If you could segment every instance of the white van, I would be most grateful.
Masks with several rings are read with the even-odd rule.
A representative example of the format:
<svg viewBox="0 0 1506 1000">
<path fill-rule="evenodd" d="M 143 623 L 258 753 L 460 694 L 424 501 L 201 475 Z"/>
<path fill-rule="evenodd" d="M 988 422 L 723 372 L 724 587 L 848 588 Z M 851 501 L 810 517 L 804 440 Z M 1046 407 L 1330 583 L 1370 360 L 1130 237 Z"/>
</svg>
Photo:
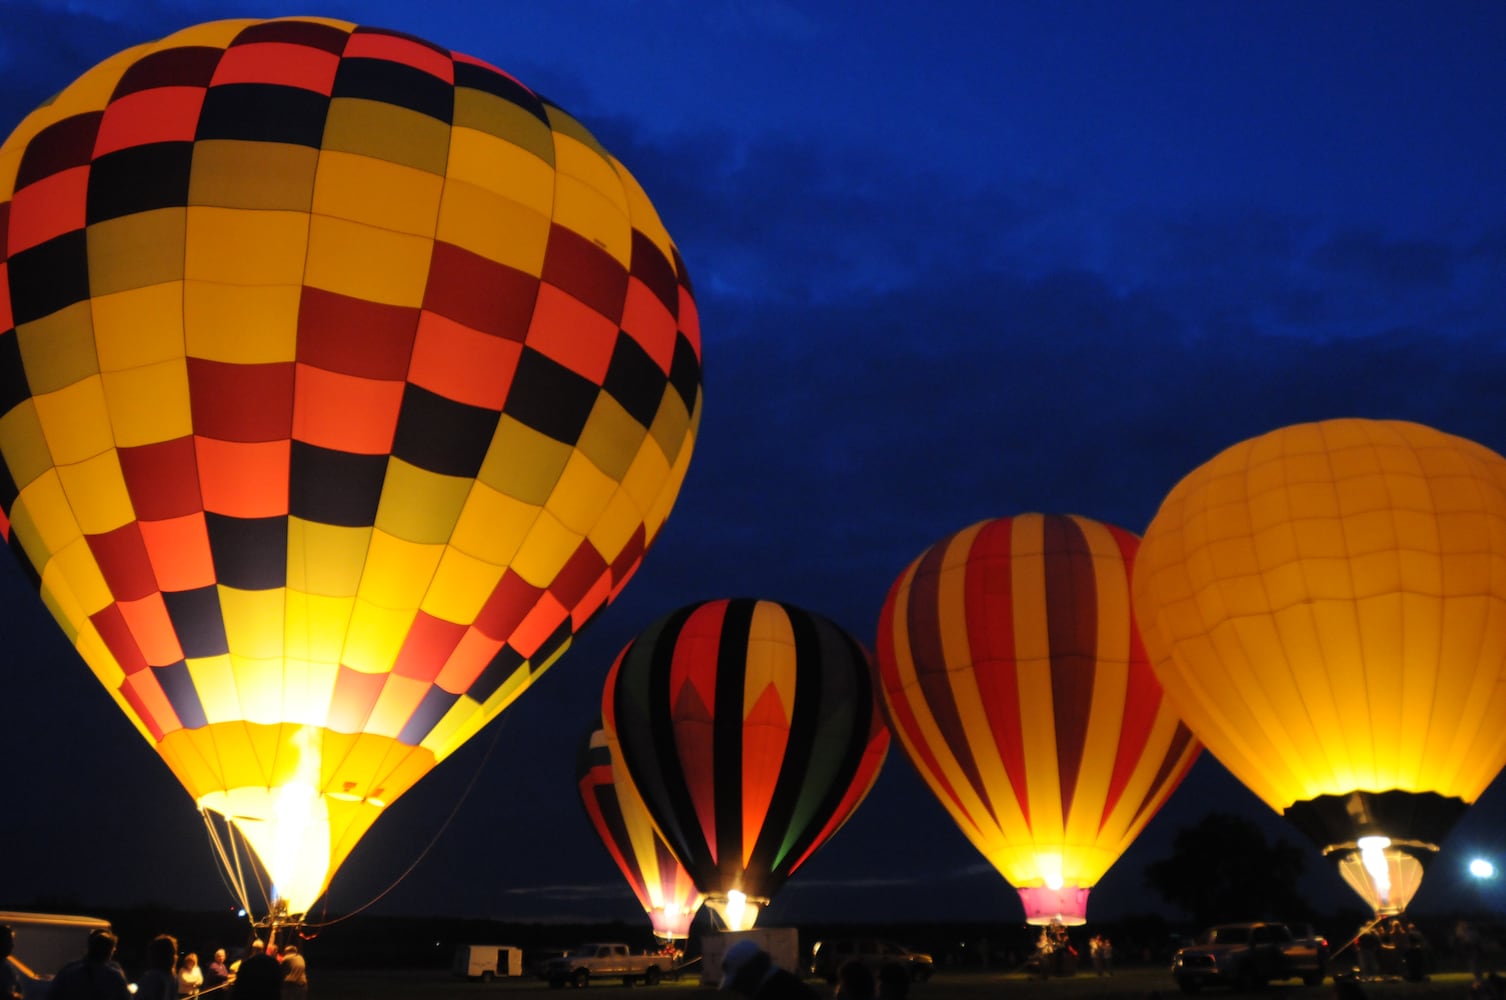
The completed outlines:
<svg viewBox="0 0 1506 1000">
<path fill-rule="evenodd" d="M 486 983 L 497 977 L 516 977 L 522 975 L 522 949 L 514 946 L 489 944 L 468 944 L 457 946 L 452 967 L 453 974 L 458 977 L 481 980 Z"/>
<path fill-rule="evenodd" d="M 11 911 L 0 911 L 0 925 L 8 925 L 14 930 L 15 946 L 10 961 L 23 985 L 26 1000 L 44 995 L 48 981 L 65 965 L 84 957 L 90 934 L 97 929 L 112 930 L 107 920 L 95 917 Z"/>
</svg>

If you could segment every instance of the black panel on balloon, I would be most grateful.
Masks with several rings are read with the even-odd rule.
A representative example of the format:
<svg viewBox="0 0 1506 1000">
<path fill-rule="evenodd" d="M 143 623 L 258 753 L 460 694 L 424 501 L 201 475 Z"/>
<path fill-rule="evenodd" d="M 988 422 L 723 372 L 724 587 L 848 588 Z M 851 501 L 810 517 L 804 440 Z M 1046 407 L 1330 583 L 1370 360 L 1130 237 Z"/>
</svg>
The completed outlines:
<svg viewBox="0 0 1506 1000">
<path fill-rule="evenodd" d="M 90 224 L 154 209 L 184 206 L 187 202 L 194 144 L 187 142 L 163 142 L 130 147 L 107 154 L 95 160 L 90 168 L 85 217 Z"/>
<path fill-rule="evenodd" d="M 163 592 L 164 603 L 185 656 L 190 659 L 217 656 L 228 653 L 228 643 L 224 627 L 218 590 L 214 585 L 189 591 Z"/>
<path fill-rule="evenodd" d="M 636 341 L 619 331 L 603 387 L 637 422 L 646 428 L 652 426 L 664 394 L 667 380 L 665 374 Z"/>
<path fill-rule="evenodd" d="M 90 295 L 86 234 L 84 230 L 73 230 L 17 253 L 9 258 L 8 264 L 13 322 L 18 325 L 47 316 L 65 307 L 88 299 Z"/>
<path fill-rule="evenodd" d="M 0 415 L 7 414 L 16 406 L 32 395 L 24 373 L 18 339 L 13 330 L 0 334 Z M 16 494 L 12 491 L 3 499 L 3 509 L 9 510 Z M 5 469 L 4 464 L 0 462 L 0 469 Z M 7 471 L 6 478 L 10 479 Z"/>
<path fill-rule="evenodd" d="M 669 380 L 683 401 L 688 412 L 694 412 L 695 403 L 700 391 L 701 379 L 701 367 L 692 347 L 684 335 L 680 333 L 676 338 L 675 348 L 669 376 Z"/>
<path fill-rule="evenodd" d="M 328 449 L 294 440 L 292 444 L 290 459 L 289 500 L 290 516 L 313 522 L 349 527 L 364 527 L 374 523 L 388 463 L 386 454 L 366 455 Z"/>
<path fill-rule="evenodd" d="M 526 660 L 519 652 L 505 643 L 489 664 L 469 687 L 466 692 L 469 697 L 484 704 L 518 668 Z"/>
<path fill-rule="evenodd" d="M 301 88 L 271 84 L 249 83 L 214 86 L 207 90 L 196 133 L 196 140 L 223 139 L 288 143 L 319 148 L 322 142 L 329 100 L 326 96 Z"/>
<path fill-rule="evenodd" d="M 197 729 L 206 726 L 208 722 L 192 677 L 185 661 L 181 660 L 167 666 L 150 668 L 182 725 L 188 729 Z"/>
<path fill-rule="evenodd" d="M 548 119 L 537 97 L 525 87 L 509 77 L 484 66 L 457 61 L 454 66 L 455 87 L 476 90 L 502 98 L 516 105 L 547 125 Z"/>
<path fill-rule="evenodd" d="M 417 68 L 381 59 L 351 57 L 340 60 L 333 86 L 332 96 L 338 98 L 362 98 L 410 109 L 449 124 L 453 119 L 453 90 L 451 85 Z"/>
<path fill-rule="evenodd" d="M 420 468 L 440 474 L 468 478 L 477 476 L 498 425 L 497 411 L 468 405 L 448 399 L 410 383 L 405 388 L 392 450 L 393 456 Z"/>
<path fill-rule="evenodd" d="M 398 742 L 410 746 L 417 746 L 439 723 L 444 716 L 458 700 L 461 695 L 448 692 L 437 686 L 431 686 L 397 737 Z"/>
<path fill-rule="evenodd" d="M 287 559 L 287 517 L 255 518 L 237 518 L 206 511 L 206 521 L 216 577 L 220 584 L 241 590 L 263 590 L 280 588 L 286 585 Z"/>
<path fill-rule="evenodd" d="M 558 441 L 572 445 L 577 442 L 594 406 L 599 389 L 594 383 L 534 350 L 524 346 L 504 409 L 505 413 L 529 427 Z"/>
</svg>

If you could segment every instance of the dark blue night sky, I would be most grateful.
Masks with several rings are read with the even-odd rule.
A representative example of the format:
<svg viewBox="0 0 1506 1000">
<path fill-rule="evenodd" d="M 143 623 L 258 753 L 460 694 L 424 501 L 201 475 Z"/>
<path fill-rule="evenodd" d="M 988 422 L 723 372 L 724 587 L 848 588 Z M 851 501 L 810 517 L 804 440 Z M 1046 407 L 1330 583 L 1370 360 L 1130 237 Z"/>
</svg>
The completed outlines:
<svg viewBox="0 0 1506 1000">
<path fill-rule="evenodd" d="M 745 595 L 790 601 L 833 618 L 871 647 L 883 594 L 904 565 L 933 541 L 976 520 L 1030 511 L 1077 513 L 1142 532 L 1175 481 L 1228 445 L 1285 424 L 1345 415 L 1417 420 L 1506 452 L 1506 6 L 1496 3 L 958 3 L 392 2 L 330 1 L 313 13 L 411 32 L 495 63 L 579 117 L 643 184 L 680 248 L 698 292 L 705 349 L 705 418 L 687 483 L 666 529 L 634 581 L 539 685 L 391 809 L 337 875 L 328 899 L 335 911 L 363 906 L 427 853 L 375 910 L 542 920 L 640 912 L 587 822 L 574 787 L 574 750 L 593 719 L 611 657 L 657 615 L 697 599 Z M 0 663 L 0 758 L 8 762 L 0 904 L 16 906 L 44 897 L 103 907 L 151 901 L 188 908 L 229 905 L 192 802 L 89 675 L 13 566 L 0 573 L 9 608 Z M 769 924 L 853 918 L 1021 920 L 1016 894 L 979 859 L 896 750 L 867 803 L 777 897 Z M 6 0 L 0 37 L 0 133 L 105 55 L 202 20 L 290 13 L 272 4 L 142 0 Z M 1242 814 L 1295 844 L 1301 836 L 1207 758 L 1093 895 L 1090 920 L 1152 909 L 1139 869 L 1211 808 Z M 1444 910 L 1467 885 L 1462 866 L 1479 850 L 1506 862 L 1506 787 L 1500 779 L 1447 843 L 1416 905 Z M 1318 909 L 1359 905 L 1313 850 L 1308 892 Z"/>
</svg>

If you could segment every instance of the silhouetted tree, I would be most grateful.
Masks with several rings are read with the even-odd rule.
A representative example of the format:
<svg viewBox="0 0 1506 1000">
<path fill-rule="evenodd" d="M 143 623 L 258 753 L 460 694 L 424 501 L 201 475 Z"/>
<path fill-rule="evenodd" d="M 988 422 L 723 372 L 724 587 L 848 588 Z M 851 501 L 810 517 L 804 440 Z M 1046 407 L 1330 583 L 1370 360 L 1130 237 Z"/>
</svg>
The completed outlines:
<svg viewBox="0 0 1506 1000">
<path fill-rule="evenodd" d="M 1173 840 L 1171 855 L 1146 866 L 1145 884 L 1169 903 L 1190 913 L 1200 925 L 1260 919 L 1293 919 L 1307 916 L 1311 910 L 1296 889 L 1304 868 L 1304 856 L 1297 847 L 1280 838 L 1270 845 L 1256 824 L 1244 818 L 1217 812 L 1206 815 L 1198 824 L 1180 829 Z"/>
</svg>

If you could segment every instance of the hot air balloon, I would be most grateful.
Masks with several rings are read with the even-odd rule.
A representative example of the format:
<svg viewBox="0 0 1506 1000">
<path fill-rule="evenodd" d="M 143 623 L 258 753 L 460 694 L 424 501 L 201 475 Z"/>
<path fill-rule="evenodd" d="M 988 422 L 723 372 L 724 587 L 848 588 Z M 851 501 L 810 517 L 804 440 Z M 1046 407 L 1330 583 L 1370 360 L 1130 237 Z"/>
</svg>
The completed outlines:
<svg viewBox="0 0 1506 1000">
<path fill-rule="evenodd" d="M 1235 777 L 1338 861 L 1342 873 L 1379 912 L 1403 910 L 1452 825 L 1506 764 L 1506 519 L 1506 460 L 1481 445 L 1419 424 L 1397 421 L 1342 419 L 1285 427 L 1232 446 L 1189 474 L 1167 496 L 1147 531 L 1134 577 L 1134 600 L 1146 643 L 1168 696 L 1209 749 Z"/>
<path fill-rule="evenodd" d="M 641 797 L 621 767 L 614 766 L 612 749 L 598 719 L 577 754 L 577 785 L 590 822 L 650 918 L 656 936 L 669 940 L 683 940 L 689 937 L 690 925 L 703 900 L 693 881 L 654 826 Z"/>
<path fill-rule="evenodd" d="M 1196 759 L 1200 746 L 1165 700 L 1145 654 L 1130 610 L 1129 580 L 1138 540 L 1125 530 L 1077 516 L 1027 514 L 980 522 L 934 543 L 894 581 L 880 614 L 877 668 L 890 727 L 917 770 L 972 844 L 1018 891 L 1029 923 L 1083 924 L 1090 891 L 1176 788 Z"/>
<path fill-rule="evenodd" d="M 746 598 L 697 602 L 661 618 L 629 643 L 609 670 L 602 701 L 603 725 L 616 754 L 659 829 L 727 930 L 746 930 L 786 880 L 843 825 L 871 789 L 887 752 L 889 737 L 879 714 L 867 653 L 855 639 L 825 618 L 786 604 Z"/>
<path fill-rule="evenodd" d="M 698 319 L 682 261 L 639 184 L 577 121 L 492 65 L 406 35 L 332 20 L 299 18 L 206 23 L 108 58 L 25 119 L 0 149 L 0 446 L 0 525 L 69 641 L 201 808 L 228 818 L 269 871 L 280 911 L 303 913 L 383 808 L 511 703 L 626 583 L 666 519 L 688 465 L 701 409 Z"/>
</svg>

